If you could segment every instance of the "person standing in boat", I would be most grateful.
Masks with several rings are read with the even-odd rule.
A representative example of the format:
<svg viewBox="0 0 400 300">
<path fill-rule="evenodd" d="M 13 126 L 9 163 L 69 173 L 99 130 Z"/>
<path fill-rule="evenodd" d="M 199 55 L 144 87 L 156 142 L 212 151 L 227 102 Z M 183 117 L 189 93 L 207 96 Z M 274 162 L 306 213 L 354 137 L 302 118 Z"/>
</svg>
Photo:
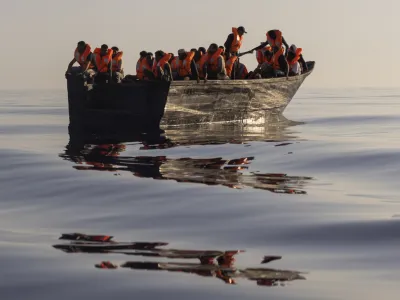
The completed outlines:
<svg viewBox="0 0 400 300">
<path fill-rule="evenodd" d="M 96 82 L 101 82 L 106 81 L 111 82 L 112 78 L 112 58 L 113 50 L 108 48 L 108 45 L 104 44 L 100 48 L 96 48 L 94 51 L 94 59 L 97 71 L 96 78 Z"/>
<path fill-rule="evenodd" d="M 95 73 L 93 69 L 94 65 L 92 62 L 93 62 L 93 52 L 92 54 L 90 45 L 83 41 L 79 41 L 81 42 L 78 42 L 77 47 L 74 52 L 74 57 L 69 64 L 66 73 L 65 72 L 66 77 L 71 74 L 73 65 L 77 62 L 80 66 L 79 71 L 79 73 L 83 75 L 85 79 L 86 79 L 94 77 Z"/>
<path fill-rule="evenodd" d="M 285 46 L 285 55 L 286 57 L 289 47 L 283 36 L 281 31 L 274 29 L 276 30 L 271 30 L 266 33 L 266 37 L 267 41 L 263 43 L 259 46 L 253 49 L 254 50 L 259 50 L 269 45 L 273 50 L 276 45 L 279 48 Z"/>
<path fill-rule="evenodd" d="M 233 54 L 237 55 L 240 48 L 241 48 L 243 40 L 243 37 L 246 32 L 244 26 L 240 26 L 236 28 L 234 26 L 232 29 L 232 33 L 228 35 L 227 39 L 224 45 L 225 49 L 225 56 L 226 60 Z"/>
<path fill-rule="evenodd" d="M 124 78 L 124 74 L 122 66 L 122 61 L 123 51 L 119 51 L 119 48 L 115 46 L 114 45 L 111 49 L 113 50 L 112 59 L 112 71 L 113 81 L 119 83 L 120 83 L 123 78 Z"/>
<path fill-rule="evenodd" d="M 170 67 L 169 61 L 171 57 L 171 55 L 160 50 L 156 52 L 155 53 L 155 60 L 153 66 L 152 72 L 151 73 L 146 70 L 145 72 L 145 76 L 146 74 L 153 79 L 158 80 L 169 81 L 173 81 L 171 66 Z"/>
<path fill-rule="evenodd" d="M 304 72 L 308 71 L 308 67 L 307 64 L 302 55 L 302 50 L 301 48 L 297 48 L 295 45 L 291 45 L 288 52 L 287 57 L 287 61 L 289 65 L 289 75 L 292 76 L 299 75 Z"/>
<path fill-rule="evenodd" d="M 184 49 L 180 49 L 179 51 L 178 49 L 178 56 L 176 62 L 178 76 L 177 74 L 177 80 L 197 80 L 199 83 L 199 76 L 195 61 L 194 60 L 195 52 L 191 51 L 187 53 Z"/>
<path fill-rule="evenodd" d="M 225 61 L 221 54 L 223 50 L 219 48 L 217 44 L 212 43 L 209 48 L 203 62 L 203 69 L 204 79 L 205 83 L 208 79 L 217 80 L 225 80 L 230 78 L 226 74 Z"/>
</svg>

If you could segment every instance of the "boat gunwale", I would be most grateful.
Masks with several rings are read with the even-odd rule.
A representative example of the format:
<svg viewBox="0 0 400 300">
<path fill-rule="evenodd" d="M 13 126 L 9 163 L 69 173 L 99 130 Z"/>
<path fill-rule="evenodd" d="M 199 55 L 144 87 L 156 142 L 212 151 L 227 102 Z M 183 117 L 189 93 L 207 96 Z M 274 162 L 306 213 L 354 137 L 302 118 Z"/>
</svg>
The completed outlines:
<svg viewBox="0 0 400 300">
<path fill-rule="evenodd" d="M 251 79 L 229 80 L 209 80 L 205 83 L 203 83 L 203 86 L 218 85 L 249 85 L 258 84 L 277 83 L 285 81 L 297 81 L 307 77 L 313 72 L 316 62 L 312 61 L 312 68 L 306 72 L 296 76 L 283 77 L 273 78 Z M 171 87 L 179 87 L 196 86 L 197 82 L 192 80 L 190 81 L 174 81 L 171 83 Z"/>
</svg>

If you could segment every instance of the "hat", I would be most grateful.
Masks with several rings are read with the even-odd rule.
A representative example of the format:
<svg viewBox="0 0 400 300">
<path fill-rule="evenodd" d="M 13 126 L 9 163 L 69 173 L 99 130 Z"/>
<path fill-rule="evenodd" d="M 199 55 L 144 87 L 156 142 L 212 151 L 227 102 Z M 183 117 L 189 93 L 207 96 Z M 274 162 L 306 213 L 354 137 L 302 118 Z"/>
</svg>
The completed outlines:
<svg viewBox="0 0 400 300">
<path fill-rule="evenodd" d="M 178 54 L 184 54 L 187 52 L 183 49 L 179 49 L 178 52 Z"/>
<path fill-rule="evenodd" d="M 244 32 L 245 33 L 247 33 L 244 27 L 242 26 L 240 26 L 236 29 L 239 30 L 240 30 Z"/>
</svg>

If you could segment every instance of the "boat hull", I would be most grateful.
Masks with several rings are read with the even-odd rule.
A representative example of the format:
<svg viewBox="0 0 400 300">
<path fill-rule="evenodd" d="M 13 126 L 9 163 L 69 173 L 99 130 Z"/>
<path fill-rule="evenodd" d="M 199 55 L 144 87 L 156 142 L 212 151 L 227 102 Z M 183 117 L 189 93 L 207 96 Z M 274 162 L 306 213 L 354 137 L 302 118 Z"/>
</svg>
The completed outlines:
<svg viewBox="0 0 400 300">
<path fill-rule="evenodd" d="M 158 81 L 139 81 L 115 84 L 113 83 L 107 83 L 95 85 L 86 85 L 82 77 L 71 74 L 67 79 L 68 98 L 70 123 L 69 127 L 69 131 L 91 133 L 101 132 L 102 133 L 109 132 L 114 133 L 131 132 L 148 133 L 159 132 L 160 128 L 160 122 L 164 114 L 170 83 Z"/>
<path fill-rule="evenodd" d="M 196 123 L 223 122 L 251 120 L 255 121 L 263 119 L 269 114 L 279 114 L 283 112 L 294 96 L 306 78 L 312 72 L 315 62 L 308 62 L 309 70 L 308 72 L 298 76 L 278 78 L 244 80 L 233 80 L 229 81 L 223 80 L 210 81 L 206 83 L 199 83 L 191 81 L 176 81 L 171 84 L 165 113 L 161 125 L 175 125 Z"/>
</svg>

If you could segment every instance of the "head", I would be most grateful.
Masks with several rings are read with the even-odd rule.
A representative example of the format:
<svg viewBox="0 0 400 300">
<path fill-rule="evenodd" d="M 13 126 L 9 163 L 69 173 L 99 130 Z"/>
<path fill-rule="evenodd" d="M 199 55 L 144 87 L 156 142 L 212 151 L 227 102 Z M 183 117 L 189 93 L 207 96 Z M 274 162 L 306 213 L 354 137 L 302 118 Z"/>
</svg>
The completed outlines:
<svg viewBox="0 0 400 300">
<path fill-rule="evenodd" d="M 202 55 L 202 53 L 200 51 L 196 50 L 195 53 L 194 58 L 195 62 L 197 62 L 201 59 Z"/>
<path fill-rule="evenodd" d="M 205 54 L 207 52 L 205 48 L 203 47 L 199 47 L 198 51 L 202 53 L 203 54 Z"/>
<path fill-rule="evenodd" d="M 157 62 L 161 60 L 165 55 L 165 53 L 163 51 L 159 50 L 155 52 L 155 58 Z"/>
<path fill-rule="evenodd" d="M 119 52 L 119 48 L 115 46 L 114 45 L 111 49 L 113 50 L 113 56 L 114 56 Z"/>
<path fill-rule="evenodd" d="M 100 54 L 102 55 L 106 55 L 108 50 L 108 45 L 104 44 L 101 46 L 101 50 Z"/>
<path fill-rule="evenodd" d="M 186 50 L 184 49 L 179 49 L 178 52 L 179 59 L 182 60 L 186 58 L 187 56 Z"/>
<path fill-rule="evenodd" d="M 147 52 L 145 51 L 141 51 L 140 54 L 140 58 L 145 58 L 147 56 Z"/>
<path fill-rule="evenodd" d="M 189 51 L 192 52 L 196 53 L 197 49 L 193 48 Z"/>
<path fill-rule="evenodd" d="M 220 46 L 217 48 L 222 49 L 222 51 L 221 55 L 224 55 L 225 49 L 225 47 L 224 46 Z"/>
<path fill-rule="evenodd" d="M 214 43 L 210 44 L 210 45 L 207 51 L 208 53 L 212 54 L 216 53 L 218 49 L 218 45 Z"/>
<path fill-rule="evenodd" d="M 79 43 L 78 41 L 77 48 L 78 52 L 83 53 L 85 51 L 86 47 L 86 43 L 84 41 L 80 41 Z"/>
<path fill-rule="evenodd" d="M 153 53 L 151 52 L 147 52 L 146 58 L 150 61 L 152 61 L 154 57 L 153 58 Z"/>
<path fill-rule="evenodd" d="M 240 36 L 242 36 L 246 33 L 248 33 L 244 30 L 246 29 L 242 26 L 239 26 L 237 29 L 239 37 Z"/>
</svg>

